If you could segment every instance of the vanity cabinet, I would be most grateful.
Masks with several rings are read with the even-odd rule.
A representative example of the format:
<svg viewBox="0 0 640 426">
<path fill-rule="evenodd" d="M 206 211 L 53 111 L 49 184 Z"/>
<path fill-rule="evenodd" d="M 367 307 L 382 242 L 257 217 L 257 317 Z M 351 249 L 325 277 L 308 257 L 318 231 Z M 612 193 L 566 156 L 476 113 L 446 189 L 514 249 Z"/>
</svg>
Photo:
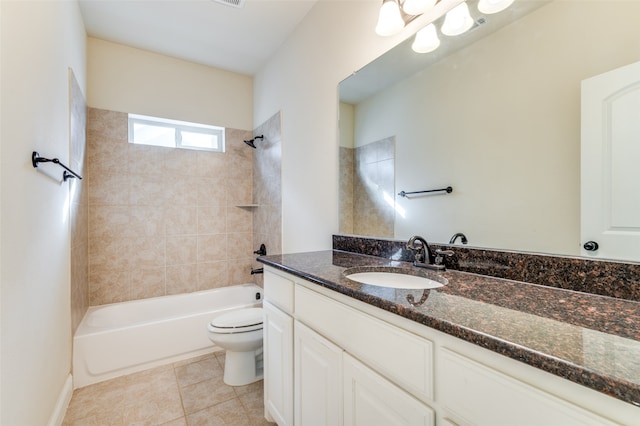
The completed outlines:
<svg viewBox="0 0 640 426">
<path fill-rule="evenodd" d="M 581 386 L 391 313 L 266 266 L 265 271 L 265 407 L 267 418 L 275 420 L 280 426 L 295 424 L 300 426 L 403 425 L 490 426 L 515 425 L 602 425 L 629 424 L 623 420 L 615 423 L 608 419 L 633 418 L 620 416 L 616 412 L 627 409 L 626 404 Z"/>
</svg>

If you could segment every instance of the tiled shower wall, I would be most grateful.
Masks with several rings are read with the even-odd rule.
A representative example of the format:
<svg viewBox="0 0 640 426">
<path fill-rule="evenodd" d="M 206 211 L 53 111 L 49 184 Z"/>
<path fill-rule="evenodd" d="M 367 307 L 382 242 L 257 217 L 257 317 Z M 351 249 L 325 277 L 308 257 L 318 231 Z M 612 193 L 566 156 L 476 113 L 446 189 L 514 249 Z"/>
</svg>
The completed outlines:
<svg viewBox="0 0 640 426">
<path fill-rule="evenodd" d="M 89 301 L 94 305 L 188 292 L 250 282 L 255 278 L 249 274 L 253 263 L 253 209 L 235 206 L 252 204 L 253 162 L 254 150 L 242 142 L 252 137 L 251 131 L 226 128 L 226 153 L 220 153 L 133 145 L 128 143 L 126 113 L 88 108 L 87 141 L 87 173 L 89 218 Z"/>
<path fill-rule="evenodd" d="M 71 179 L 69 184 L 70 190 L 70 206 L 71 275 L 70 296 L 72 333 L 74 333 L 89 306 L 88 285 L 88 201 L 86 180 Z M 87 109 L 85 99 L 72 71 L 70 71 L 70 168 L 86 178 L 85 174 Z"/>
<path fill-rule="evenodd" d="M 263 135 L 264 139 L 255 141 L 256 148 L 254 152 L 253 171 L 253 199 L 257 207 L 254 208 L 254 245 L 256 250 L 261 243 L 265 244 L 268 254 L 280 254 L 282 250 L 281 236 L 282 232 L 282 194 L 281 171 L 281 114 L 277 113 L 254 130 L 254 135 Z M 257 283 L 262 284 L 262 275 L 257 275 Z M 261 268 L 262 264 L 254 262 L 254 268 Z"/>
<path fill-rule="evenodd" d="M 357 235 L 365 235 L 390 238 L 394 236 L 394 229 L 395 211 L 392 203 L 395 198 L 395 137 L 390 137 L 352 149 L 340 147 L 340 232 Z"/>
</svg>

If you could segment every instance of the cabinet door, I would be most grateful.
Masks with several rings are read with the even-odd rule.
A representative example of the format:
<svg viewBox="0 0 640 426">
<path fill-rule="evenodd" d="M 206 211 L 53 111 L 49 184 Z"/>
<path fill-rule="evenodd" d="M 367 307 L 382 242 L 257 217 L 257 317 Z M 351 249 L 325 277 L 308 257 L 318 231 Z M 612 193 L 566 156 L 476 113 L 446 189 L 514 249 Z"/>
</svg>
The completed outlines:
<svg viewBox="0 0 640 426">
<path fill-rule="evenodd" d="M 499 372 L 443 347 L 440 358 L 438 389 L 439 401 L 451 417 L 460 425 L 489 426 L 538 426 L 542 425 L 557 426 L 613 426 L 613 423 L 597 415 Z"/>
<path fill-rule="evenodd" d="M 280 426 L 293 426 L 293 319 L 265 300 L 263 304 L 264 316 L 264 391 L 264 402 L 267 418 L 272 419 Z"/>
<path fill-rule="evenodd" d="M 425 426 L 434 426 L 434 412 L 428 407 L 347 354 L 343 355 L 344 392 L 344 425 L 373 426 L 393 425 L 410 426 L 416 425 Z"/>
<path fill-rule="evenodd" d="M 294 330 L 295 341 L 294 346 L 294 417 L 296 426 L 342 426 L 342 350 L 331 342 L 297 321 L 295 321 Z"/>
</svg>

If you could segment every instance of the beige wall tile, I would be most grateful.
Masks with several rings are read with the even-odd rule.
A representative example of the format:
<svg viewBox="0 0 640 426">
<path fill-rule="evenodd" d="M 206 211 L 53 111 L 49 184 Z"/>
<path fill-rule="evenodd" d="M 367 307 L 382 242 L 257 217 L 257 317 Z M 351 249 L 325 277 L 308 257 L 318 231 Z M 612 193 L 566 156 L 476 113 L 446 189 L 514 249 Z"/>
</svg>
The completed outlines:
<svg viewBox="0 0 640 426">
<path fill-rule="evenodd" d="M 198 290 L 198 265 L 194 264 L 188 265 L 166 266 L 166 291 L 167 295 L 191 292 Z"/>
<path fill-rule="evenodd" d="M 227 233 L 227 259 L 232 260 L 246 258 L 255 250 L 259 247 L 254 248 L 253 239 L 253 235 L 251 232 L 239 233 Z"/>
<path fill-rule="evenodd" d="M 191 264 L 197 263 L 197 235 L 178 235 L 176 236 L 167 236 L 167 241 L 166 254 L 167 258 L 166 263 L 168 265 Z"/>
<path fill-rule="evenodd" d="M 129 226 L 128 235 L 134 237 L 145 237 L 160 236 L 165 233 L 165 210 L 156 206 L 129 206 Z"/>
<path fill-rule="evenodd" d="M 131 238 L 130 243 L 131 268 L 156 267 L 166 265 L 166 258 L 165 254 L 166 248 L 166 240 L 164 236 L 154 236 L 150 237 L 143 237 Z"/>
<path fill-rule="evenodd" d="M 197 287 L 198 290 L 203 290 L 229 286 L 228 273 L 228 262 L 224 261 L 219 261 L 217 262 L 202 262 L 198 263 L 197 278 L 198 282 Z"/>
<path fill-rule="evenodd" d="M 98 204 L 89 206 L 89 232 L 92 239 L 108 237 L 125 237 L 129 235 L 130 229 L 129 225 L 130 219 L 130 210 L 128 206 L 124 205 L 102 205 Z"/>
<path fill-rule="evenodd" d="M 133 268 L 130 274 L 130 300 L 134 300 L 153 297 L 163 296 L 166 294 L 165 281 L 166 268 L 163 265 L 162 267 L 148 268 Z"/>
<path fill-rule="evenodd" d="M 198 234 L 217 234 L 226 233 L 227 229 L 234 230 L 234 227 L 228 227 L 228 218 L 227 207 L 223 205 L 216 205 L 212 206 L 204 206 L 198 207 L 198 216 L 197 220 L 198 224 Z"/>
<path fill-rule="evenodd" d="M 89 194 L 89 204 L 92 205 L 100 204 L 105 205 L 127 205 L 129 202 L 129 182 L 130 178 L 128 174 L 115 172 L 111 170 L 106 171 L 91 171 L 88 178 Z"/>
<path fill-rule="evenodd" d="M 197 242 L 197 258 L 198 262 L 211 262 L 215 261 L 226 260 L 228 248 L 227 241 L 227 234 L 209 234 L 207 235 L 198 235 Z"/>
<path fill-rule="evenodd" d="M 197 233 L 197 206 L 181 206 L 169 205 L 164 208 L 166 233 L 168 235 L 193 234 Z"/>
</svg>

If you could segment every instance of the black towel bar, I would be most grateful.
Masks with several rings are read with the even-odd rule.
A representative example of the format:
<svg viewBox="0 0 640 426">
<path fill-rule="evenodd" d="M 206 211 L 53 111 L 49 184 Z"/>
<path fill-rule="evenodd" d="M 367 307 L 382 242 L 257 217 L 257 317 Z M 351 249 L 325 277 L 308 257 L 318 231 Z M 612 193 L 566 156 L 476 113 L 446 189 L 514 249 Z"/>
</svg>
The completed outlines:
<svg viewBox="0 0 640 426">
<path fill-rule="evenodd" d="M 64 169 L 63 174 L 63 180 L 66 181 L 70 178 L 75 178 L 82 179 L 82 176 L 72 170 L 62 163 L 56 158 L 50 159 L 40 156 L 38 152 L 33 151 L 32 156 L 32 164 L 34 168 L 37 168 L 39 163 L 50 162 L 58 165 Z"/>
<path fill-rule="evenodd" d="M 453 189 L 450 185 L 448 187 L 440 189 L 429 190 L 419 191 L 408 192 L 402 191 L 397 194 L 402 197 L 406 197 L 409 195 L 420 194 L 424 193 L 443 192 L 450 193 L 454 190 Z"/>
</svg>

